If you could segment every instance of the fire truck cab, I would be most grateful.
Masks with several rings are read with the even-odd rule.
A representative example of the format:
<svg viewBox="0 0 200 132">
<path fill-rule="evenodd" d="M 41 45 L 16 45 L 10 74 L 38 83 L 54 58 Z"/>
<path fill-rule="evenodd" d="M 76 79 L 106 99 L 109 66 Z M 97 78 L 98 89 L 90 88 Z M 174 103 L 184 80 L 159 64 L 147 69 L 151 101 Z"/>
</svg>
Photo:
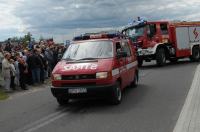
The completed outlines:
<svg viewBox="0 0 200 132">
<path fill-rule="evenodd" d="M 159 21 L 151 21 L 153 22 L 145 21 L 139 21 L 130 25 L 125 27 L 122 31 L 123 34 L 129 36 L 137 50 L 138 60 L 139 66 L 142 66 L 144 59 L 146 62 L 150 62 L 152 60 L 156 60 L 158 66 L 162 66 L 166 64 L 166 60 L 168 60 L 172 62 L 176 62 L 179 59 L 183 58 L 188 57 L 193 61 L 198 61 L 200 58 L 200 22 L 181 22 Z"/>
<path fill-rule="evenodd" d="M 126 87 L 130 85 L 137 86 L 138 80 L 138 72 L 136 52 L 131 46 L 130 41 L 121 34 L 117 32 L 118 33 L 112 33 L 102 32 L 100 33 L 88 33 L 74 38 L 74 41 L 70 45 L 64 55 L 61 61 L 57 64 L 52 73 L 52 84 L 51 91 L 54 96 L 57 100 L 60 105 L 65 105 L 70 99 L 79 98 L 106 98 L 110 99 L 113 104 L 120 104 L 122 97 L 122 90 Z"/>
</svg>

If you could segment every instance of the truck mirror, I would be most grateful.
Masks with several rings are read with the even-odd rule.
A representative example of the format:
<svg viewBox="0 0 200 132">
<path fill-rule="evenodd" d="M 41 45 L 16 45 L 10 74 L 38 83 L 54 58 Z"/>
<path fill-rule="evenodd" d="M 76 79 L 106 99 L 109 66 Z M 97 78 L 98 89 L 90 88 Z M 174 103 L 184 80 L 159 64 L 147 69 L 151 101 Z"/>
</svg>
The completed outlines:
<svg viewBox="0 0 200 132">
<path fill-rule="evenodd" d="M 147 37 L 152 38 L 153 36 L 149 30 L 147 33 Z"/>
</svg>

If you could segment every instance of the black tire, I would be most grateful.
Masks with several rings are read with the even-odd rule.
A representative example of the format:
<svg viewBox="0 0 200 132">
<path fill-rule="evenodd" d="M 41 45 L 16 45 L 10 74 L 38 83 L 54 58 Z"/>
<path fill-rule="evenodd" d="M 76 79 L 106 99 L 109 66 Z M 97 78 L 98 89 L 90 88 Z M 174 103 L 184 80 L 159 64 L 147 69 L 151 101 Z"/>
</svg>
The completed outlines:
<svg viewBox="0 0 200 132">
<path fill-rule="evenodd" d="M 136 71 L 133 82 L 131 84 L 131 88 L 136 88 L 138 85 L 139 80 L 139 76 L 138 71 Z"/>
<path fill-rule="evenodd" d="M 158 66 L 164 66 L 166 63 L 166 56 L 165 49 L 163 48 L 159 48 L 156 53 L 156 61 Z"/>
<path fill-rule="evenodd" d="M 200 60 L 200 50 L 198 46 L 194 46 L 192 50 L 192 54 L 190 58 L 192 60 L 190 61 L 196 62 Z"/>
<path fill-rule="evenodd" d="M 121 86 L 119 82 L 117 82 L 115 87 L 113 88 L 113 92 L 112 96 L 113 94 L 111 101 L 111 102 L 113 105 L 117 105 L 121 103 L 122 97 L 122 95 Z"/>
<path fill-rule="evenodd" d="M 138 59 L 138 66 L 141 67 L 142 67 L 143 63 L 143 59 L 139 58 Z"/>
<path fill-rule="evenodd" d="M 63 106 L 68 104 L 69 100 L 70 99 L 57 98 L 56 97 L 58 104 L 59 102 L 59 105 Z"/>
<path fill-rule="evenodd" d="M 169 59 L 171 63 L 177 63 L 178 59 L 176 58 L 171 58 Z"/>
</svg>

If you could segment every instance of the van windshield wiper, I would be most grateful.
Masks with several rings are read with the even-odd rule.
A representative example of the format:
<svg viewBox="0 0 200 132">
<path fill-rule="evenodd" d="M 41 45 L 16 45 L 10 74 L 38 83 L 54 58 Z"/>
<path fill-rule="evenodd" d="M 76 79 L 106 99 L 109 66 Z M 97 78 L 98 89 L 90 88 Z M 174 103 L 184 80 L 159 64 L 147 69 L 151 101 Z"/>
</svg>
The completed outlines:
<svg viewBox="0 0 200 132">
<path fill-rule="evenodd" d="M 98 59 L 100 58 L 95 58 L 90 57 L 86 58 L 78 59 L 75 61 L 84 60 L 93 60 Z"/>
<path fill-rule="evenodd" d="M 61 60 L 72 61 L 77 61 L 75 59 L 69 58 L 64 58 Z"/>
</svg>

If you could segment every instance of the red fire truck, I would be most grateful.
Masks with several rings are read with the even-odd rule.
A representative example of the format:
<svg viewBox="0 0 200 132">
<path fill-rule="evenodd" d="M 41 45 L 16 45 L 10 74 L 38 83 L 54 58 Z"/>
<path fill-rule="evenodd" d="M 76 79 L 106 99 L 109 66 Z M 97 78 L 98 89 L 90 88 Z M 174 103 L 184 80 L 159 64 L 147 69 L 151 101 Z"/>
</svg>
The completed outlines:
<svg viewBox="0 0 200 132">
<path fill-rule="evenodd" d="M 172 62 L 176 62 L 179 59 L 188 57 L 189 58 L 193 61 L 199 61 L 200 57 L 200 22 L 184 22 L 162 21 L 137 21 L 126 27 L 122 30 L 122 33 L 130 37 L 131 38 L 134 45 L 137 49 L 138 61 L 139 66 L 142 66 L 143 62 L 144 61 L 149 62 L 152 60 L 156 60 L 158 66 L 162 66 L 166 64 L 166 60 L 168 60 Z"/>
<path fill-rule="evenodd" d="M 137 86 L 138 78 L 138 73 L 136 52 L 132 47 L 130 41 L 121 34 L 117 33 L 110 33 L 102 32 L 104 33 L 90 34 L 85 34 L 74 38 L 74 40 L 65 53 L 61 61 L 57 64 L 52 73 L 52 85 L 51 89 L 52 93 L 56 98 L 59 104 L 63 105 L 67 103 L 69 99 L 78 98 L 108 98 L 114 104 L 120 104 L 122 97 L 121 91 L 125 88 L 130 85 Z"/>
</svg>

